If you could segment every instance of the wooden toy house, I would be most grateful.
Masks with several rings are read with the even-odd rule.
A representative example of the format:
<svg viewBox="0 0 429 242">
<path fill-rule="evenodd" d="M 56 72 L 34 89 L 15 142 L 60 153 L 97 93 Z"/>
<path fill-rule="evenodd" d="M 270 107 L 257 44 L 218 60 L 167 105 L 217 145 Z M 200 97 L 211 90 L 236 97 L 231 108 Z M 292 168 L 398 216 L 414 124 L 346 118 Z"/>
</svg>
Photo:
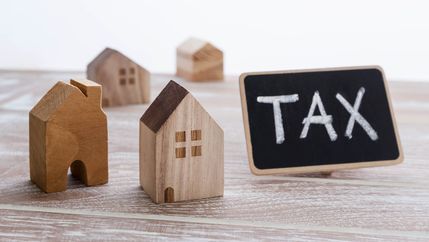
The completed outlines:
<svg viewBox="0 0 429 242">
<path fill-rule="evenodd" d="M 57 192 L 66 190 L 68 170 L 70 168 L 73 176 L 79 178 L 88 186 L 99 185 L 108 182 L 107 139 L 107 118 L 101 107 L 101 86 L 94 82 L 86 80 L 80 81 L 71 80 L 69 84 L 59 82 L 51 88 L 29 113 L 30 178 L 32 182 L 46 192 Z"/>
<path fill-rule="evenodd" d="M 103 93 L 102 103 L 103 107 L 112 106 L 118 106 L 130 104 L 135 104 L 148 103 L 150 100 L 150 73 L 145 69 L 121 53 L 111 48 L 105 48 L 87 67 L 87 78 L 96 82 L 102 85 Z"/>
<path fill-rule="evenodd" d="M 211 44 L 209 42 L 194 38 L 189 38 L 178 47 L 176 51 L 177 57 L 176 59 L 177 63 L 177 70 L 176 74 L 181 77 L 193 81 L 204 81 L 223 80 L 223 52 Z"/>
<path fill-rule="evenodd" d="M 224 146 L 223 131 L 192 95 L 185 89 L 173 81 L 170 81 L 140 119 L 140 182 L 142 187 L 155 203 L 173 202 L 211 197 L 222 196 L 224 189 Z"/>
</svg>

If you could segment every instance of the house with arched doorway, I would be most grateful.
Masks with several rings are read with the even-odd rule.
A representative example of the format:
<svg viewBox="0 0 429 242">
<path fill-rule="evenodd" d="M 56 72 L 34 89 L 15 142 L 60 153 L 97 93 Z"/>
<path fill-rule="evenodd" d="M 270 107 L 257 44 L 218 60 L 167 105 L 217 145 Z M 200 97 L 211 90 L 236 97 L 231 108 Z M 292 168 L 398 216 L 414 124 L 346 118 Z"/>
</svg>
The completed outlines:
<svg viewBox="0 0 429 242">
<path fill-rule="evenodd" d="M 59 192 L 67 189 L 67 179 L 69 167 L 73 176 L 81 180 L 88 186 L 100 185 L 108 182 L 107 139 L 107 118 L 101 107 L 101 86 L 94 82 L 86 80 L 71 80 L 70 83 L 59 82 L 50 89 L 33 108 L 29 114 L 30 177 L 32 182 L 45 192 Z"/>
<path fill-rule="evenodd" d="M 185 89 L 171 80 L 142 116 L 140 120 L 140 183 L 145 192 L 157 203 L 172 202 L 222 196 L 224 191 L 224 138 L 223 131 L 196 99 Z"/>
</svg>

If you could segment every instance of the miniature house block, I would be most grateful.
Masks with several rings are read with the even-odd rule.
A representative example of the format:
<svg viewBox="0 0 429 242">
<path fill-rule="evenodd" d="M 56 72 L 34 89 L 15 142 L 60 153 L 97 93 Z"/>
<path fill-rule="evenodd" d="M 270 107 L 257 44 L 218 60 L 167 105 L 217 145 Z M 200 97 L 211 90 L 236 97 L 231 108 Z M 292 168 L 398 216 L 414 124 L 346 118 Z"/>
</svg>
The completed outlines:
<svg viewBox="0 0 429 242">
<path fill-rule="evenodd" d="M 224 191 L 224 146 L 223 131 L 192 95 L 185 89 L 173 81 L 170 81 L 140 119 L 140 184 L 153 201 L 157 203 L 172 202 L 222 196 Z"/>
<path fill-rule="evenodd" d="M 117 51 L 106 47 L 87 67 L 87 78 L 96 82 L 102 85 L 103 93 L 102 103 L 103 107 L 114 106 L 118 106 L 130 104 L 135 104 L 148 103 L 150 100 L 150 73 L 142 67 L 124 55 Z"/>
<path fill-rule="evenodd" d="M 88 186 L 98 185 L 107 183 L 108 179 L 107 142 L 107 121 L 106 116 L 101 107 L 101 86 L 94 82 L 86 80 L 79 81 L 71 80 L 69 84 L 59 82 L 51 88 L 29 113 L 30 178 L 33 183 L 46 192 L 57 192 L 67 190 L 67 178 L 69 166 L 73 176 L 80 179 Z"/>
<path fill-rule="evenodd" d="M 181 77 L 193 81 L 204 81 L 223 80 L 223 52 L 208 42 L 198 39 L 194 38 L 190 38 L 177 47 L 177 70 L 176 74 Z"/>
</svg>

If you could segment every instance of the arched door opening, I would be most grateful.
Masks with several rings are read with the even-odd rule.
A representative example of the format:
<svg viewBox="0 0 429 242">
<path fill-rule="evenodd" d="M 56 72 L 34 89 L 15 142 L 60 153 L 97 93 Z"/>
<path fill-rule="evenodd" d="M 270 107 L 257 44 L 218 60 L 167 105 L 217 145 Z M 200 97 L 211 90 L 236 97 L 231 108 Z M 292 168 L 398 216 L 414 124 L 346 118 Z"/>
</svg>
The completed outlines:
<svg viewBox="0 0 429 242">
<path fill-rule="evenodd" d="M 170 203 L 174 202 L 174 189 L 170 187 L 169 187 L 165 189 L 164 194 L 164 202 L 166 203 Z"/>
<path fill-rule="evenodd" d="M 74 160 L 70 166 L 71 176 L 74 178 L 79 180 L 86 185 L 87 183 L 87 176 L 85 164 L 83 162 L 79 160 Z M 69 186 L 70 185 L 74 183 L 73 179 L 69 179 L 68 182 Z"/>
</svg>

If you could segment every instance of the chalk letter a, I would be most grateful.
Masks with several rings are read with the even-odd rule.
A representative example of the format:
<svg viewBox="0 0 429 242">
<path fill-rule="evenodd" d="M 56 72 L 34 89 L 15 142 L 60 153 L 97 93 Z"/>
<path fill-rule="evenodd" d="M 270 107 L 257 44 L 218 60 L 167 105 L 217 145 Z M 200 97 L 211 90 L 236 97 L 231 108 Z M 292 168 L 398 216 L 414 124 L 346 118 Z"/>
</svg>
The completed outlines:
<svg viewBox="0 0 429 242">
<path fill-rule="evenodd" d="M 310 127 L 310 124 L 322 124 L 324 125 L 329 136 L 331 141 L 335 141 L 338 137 L 336 132 L 333 127 L 332 123 L 332 119 L 333 120 L 331 115 L 327 115 L 324 106 L 322 102 L 318 91 L 316 91 L 313 96 L 312 103 L 310 107 L 309 112 L 307 117 L 303 119 L 303 122 L 304 126 L 300 136 L 301 140 L 302 139 L 306 138 Z M 314 112 L 317 105 L 321 115 L 319 116 L 314 116 Z"/>
</svg>

